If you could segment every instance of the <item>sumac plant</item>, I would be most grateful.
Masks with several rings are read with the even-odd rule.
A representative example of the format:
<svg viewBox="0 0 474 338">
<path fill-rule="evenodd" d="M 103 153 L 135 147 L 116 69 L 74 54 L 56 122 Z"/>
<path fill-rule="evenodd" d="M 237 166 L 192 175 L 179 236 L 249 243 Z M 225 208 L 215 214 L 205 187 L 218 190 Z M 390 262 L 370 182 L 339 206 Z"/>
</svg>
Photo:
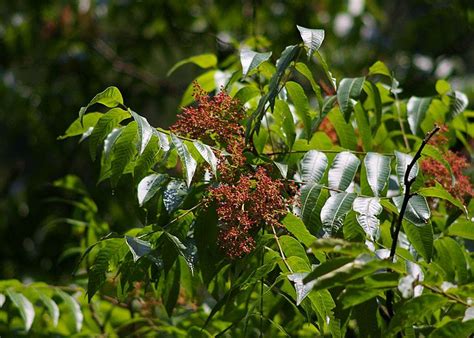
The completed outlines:
<svg viewBox="0 0 474 338">
<path fill-rule="evenodd" d="M 168 130 L 151 126 L 147 119 L 128 107 L 118 88 L 110 87 L 95 96 L 81 111 L 62 138 L 78 136 L 87 141 L 92 159 L 100 163 L 99 182 L 109 182 L 113 190 L 119 183 L 136 187 L 133 199 L 142 212 L 136 217 L 142 221 L 122 234 L 102 230 L 83 252 L 78 271 L 87 270 L 85 290 L 78 299 L 86 310 L 85 332 L 135 335 L 252 337 L 257 336 L 396 336 L 465 337 L 474 332 L 472 241 L 474 237 L 472 186 L 464 171 L 468 167 L 474 112 L 467 110 L 467 97 L 440 79 L 429 97 L 408 96 L 384 63 L 376 61 L 362 77 L 335 79 L 320 50 L 325 31 L 297 26 L 303 42 L 287 47 L 278 55 L 262 51 L 253 39 L 235 48 L 238 52 L 219 62 L 213 54 L 197 55 L 177 64 L 172 70 L 192 63 L 205 70 L 184 93 L 177 120 Z M 28 293 L 4 287 L 14 306 L 19 307 L 28 331 Z M 59 319 L 49 324 L 52 333 Z"/>
</svg>

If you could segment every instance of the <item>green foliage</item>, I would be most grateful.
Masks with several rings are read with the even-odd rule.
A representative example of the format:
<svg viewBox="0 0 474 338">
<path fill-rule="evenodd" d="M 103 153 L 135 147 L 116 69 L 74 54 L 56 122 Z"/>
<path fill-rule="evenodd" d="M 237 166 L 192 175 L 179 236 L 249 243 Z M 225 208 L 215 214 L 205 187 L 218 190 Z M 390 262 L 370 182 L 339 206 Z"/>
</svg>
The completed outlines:
<svg viewBox="0 0 474 338">
<path fill-rule="evenodd" d="M 324 30 L 298 27 L 303 44 L 287 46 L 273 66 L 270 52 L 252 52 L 246 46 L 220 64 L 214 55 L 204 54 L 181 61 L 170 72 L 189 62 L 209 70 L 195 79 L 206 90 L 212 91 L 219 87 L 214 78 L 217 72 L 228 73 L 225 89 L 245 104 L 246 118 L 240 122 L 245 131 L 245 144 L 240 145 L 245 164 L 231 170 L 253 172 L 259 168 L 273 168 L 269 175 L 286 187 L 279 193 L 291 196 L 279 223 L 258 224 L 253 251 L 242 257 L 229 260 L 223 253 L 222 233 L 226 230 L 221 210 L 212 199 L 212 188 L 235 184 L 222 169 L 226 159 L 236 155 L 234 149 L 221 147 L 214 134 L 204 140 L 153 127 L 144 117 L 128 108 L 117 88 L 111 87 L 94 97 L 61 138 L 79 136 L 88 140 L 92 159 L 101 154 L 99 182 L 109 180 L 113 188 L 121 184 L 133 186 L 134 194 L 128 197 L 143 216 L 140 224 L 128 224 L 124 231 L 112 233 L 106 224 L 100 227 L 97 207 L 77 181 L 69 177 L 57 184 L 78 194 L 77 208 L 87 227 L 78 271 L 88 275 L 75 290 L 47 287 L 62 302 L 59 306 L 41 290 L 38 294 L 50 317 L 46 326 L 56 333 L 104 333 L 112 331 L 133 335 L 157 332 L 172 336 L 243 336 L 266 335 L 332 336 L 361 335 L 371 329 L 374 336 L 389 336 L 397 333 L 440 336 L 453 332 L 468 332 L 472 319 L 458 320 L 470 306 L 468 298 L 472 296 L 472 256 L 462 238 L 471 240 L 472 208 L 466 207 L 468 200 L 458 200 L 439 184 L 430 185 L 417 161 L 421 154 L 438 160 L 443 156 L 425 144 L 429 139 L 420 139 L 417 132 L 433 129 L 435 123 L 447 123 L 453 130 L 452 141 L 468 137 L 467 129 L 457 128 L 454 122 L 466 107 L 464 97 L 442 82 L 435 86 L 440 98 L 398 98 L 396 81 L 383 63 L 376 62 L 365 76 L 342 79 L 337 86 L 329 67 L 318 50 L 324 38 Z M 5 294 L 22 319 L 22 331 L 32 331 L 41 319 L 27 293 L 39 287 L 13 283 L 0 285 L 0 293 Z M 334 90 L 323 97 L 321 81 L 328 81 Z M 87 301 L 73 296 L 70 291 L 83 293 L 87 284 Z M 183 104 L 193 103 L 189 88 L 183 95 Z M 69 317 L 61 330 L 52 329 L 61 325 L 63 308 Z M 435 100 L 446 107 L 430 115 Z M 89 112 L 96 103 L 102 105 L 103 113 Z M 300 56 L 303 46 L 308 50 L 306 63 Z M 242 203 L 241 208 L 230 212 L 252 208 L 251 203 Z M 329 122 L 333 129 L 322 132 L 322 125 Z M 317 67 L 324 79 L 313 74 L 312 67 Z M 9 318 L 16 316 L 10 305 L 7 311 Z M 122 322 L 112 322 L 116 310 Z M 371 309 L 367 316 L 360 314 L 361 309 Z M 298 74 L 302 74 L 309 84 L 305 86 Z M 15 321 L 8 321 L 9 329 L 16 327 Z M 454 170 L 440 161 L 453 176 Z M 393 80 L 390 88 L 383 82 Z"/>
</svg>

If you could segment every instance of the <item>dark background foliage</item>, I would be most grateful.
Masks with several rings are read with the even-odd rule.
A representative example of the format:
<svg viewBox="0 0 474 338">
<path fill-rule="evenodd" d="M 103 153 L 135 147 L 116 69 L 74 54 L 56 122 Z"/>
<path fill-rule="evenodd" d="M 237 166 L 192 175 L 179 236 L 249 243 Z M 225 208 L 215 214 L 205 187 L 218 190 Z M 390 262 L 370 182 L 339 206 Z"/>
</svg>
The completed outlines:
<svg viewBox="0 0 474 338">
<path fill-rule="evenodd" d="M 337 78 L 361 74 L 376 60 L 382 60 L 393 70 L 407 92 L 420 96 L 432 94 L 435 78 L 449 78 L 454 88 L 464 91 L 474 102 L 474 4 L 468 0 L 360 1 L 260 1 L 256 0 L 238 1 L 107 1 L 52 1 L 20 0 L 0 3 L 0 278 L 40 278 L 53 281 L 72 269 L 68 260 L 59 264 L 57 259 L 72 237 L 71 228 L 64 224 L 52 228 L 47 226 L 55 218 L 69 215 L 71 207 L 50 199 L 62 195 L 50 183 L 69 173 L 80 175 L 99 206 L 101 216 L 117 230 L 125 229 L 138 222 L 132 215 L 136 206 L 130 196 L 134 193 L 124 185 L 111 192 L 107 184 L 97 185 L 97 170 L 92 170 L 86 147 L 77 144 L 76 140 L 57 141 L 77 112 L 96 93 L 113 84 L 121 89 L 127 103 L 149 119 L 152 125 L 167 127 L 174 121 L 181 97 L 189 82 L 200 73 L 196 66 L 185 66 L 167 78 L 166 73 L 180 59 L 212 50 L 222 62 L 246 36 L 263 36 L 270 41 L 269 48 L 279 54 L 286 44 L 299 41 L 294 24 L 315 28 L 325 28 L 326 34 L 323 51 Z"/>
</svg>

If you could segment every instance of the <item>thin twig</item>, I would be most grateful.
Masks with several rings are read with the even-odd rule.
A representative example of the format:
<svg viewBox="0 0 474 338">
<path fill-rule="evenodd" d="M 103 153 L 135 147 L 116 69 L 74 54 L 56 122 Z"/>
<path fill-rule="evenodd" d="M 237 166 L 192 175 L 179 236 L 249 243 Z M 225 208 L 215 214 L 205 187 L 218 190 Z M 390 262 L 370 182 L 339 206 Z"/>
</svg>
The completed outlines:
<svg viewBox="0 0 474 338">
<path fill-rule="evenodd" d="M 392 234 L 392 244 L 389 258 L 392 262 L 395 256 L 399 233 L 401 228 L 403 219 L 409 200 L 412 196 L 410 192 L 411 186 L 415 182 L 416 177 L 410 179 L 410 174 L 417 161 L 421 156 L 422 151 L 431 138 L 440 128 L 439 126 L 435 126 L 433 130 L 426 135 L 423 141 L 415 155 L 412 160 L 407 167 L 404 177 L 404 184 L 405 188 L 404 197 L 398 218 L 395 230 Z"/>
</svg>

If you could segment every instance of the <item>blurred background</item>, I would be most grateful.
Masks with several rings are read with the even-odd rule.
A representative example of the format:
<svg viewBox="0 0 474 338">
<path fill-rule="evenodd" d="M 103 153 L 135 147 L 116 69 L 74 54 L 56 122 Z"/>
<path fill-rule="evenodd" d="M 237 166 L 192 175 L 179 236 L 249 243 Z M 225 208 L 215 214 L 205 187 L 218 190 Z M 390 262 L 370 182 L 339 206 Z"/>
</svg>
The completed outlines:
<svg viewBox="0 0 474 338">
<path fill-rule="evenodd" d="M 137 222 L 134 191 L 124 183 L 113 192 L 107 184 L 97 186 L 98 164 L 91 162 L 86 147 L 73 139 L 58 141 L 58 137 L 77 116 L 80 107 L 84 105 L 98 92 L 111 85 L 119 86 L 127 105 L 148 118 L 152 125 L 166 127 L 174 122 L 181 97 L 189 83 L 202 71 L 194 65 L 184 66 L 167 78 L 166 73 L 178 60 L 205 52 L 215 53 L 221 61 L 236 51 L 238 44 L 250 36 L 265 36 L 274 55 L 279 55 L 286 45 L 298 43 L 300 39 L 295 24 L 311 28 L 325 28 L 326 37 L 321 50 L 337 78 L 361 76 L 375 60 L 383 60 L 395 73 L 406 93 L 419 96 L 435 94 L 434 85 L 437 78 L 449 79 L 454 89 L 467 93 L 473 108 L 474 96 L 474 2 L 470 0 L 405 0 L 393 1 L 371 0 L 302 0 L 282 1 L 248 0 L 235 1 L 81 0 L 74 1 L 18 0 L 0 2 L 0 278 L 41 279 L 50 282 L 68 277 L 77 258 L 57 260 L 63 251 L 74 246 L 75 237 L 81 236 L 66 222 L 57 222 L 57 218 L 69 216 L 75 207 L 59 201 L 62 192 L 52 186 L 52 182 L 68 174 L 80 176 L 98 206 L 99 217 L 109 223 L 114 230 L 123 231 Z"/>
</svg>

